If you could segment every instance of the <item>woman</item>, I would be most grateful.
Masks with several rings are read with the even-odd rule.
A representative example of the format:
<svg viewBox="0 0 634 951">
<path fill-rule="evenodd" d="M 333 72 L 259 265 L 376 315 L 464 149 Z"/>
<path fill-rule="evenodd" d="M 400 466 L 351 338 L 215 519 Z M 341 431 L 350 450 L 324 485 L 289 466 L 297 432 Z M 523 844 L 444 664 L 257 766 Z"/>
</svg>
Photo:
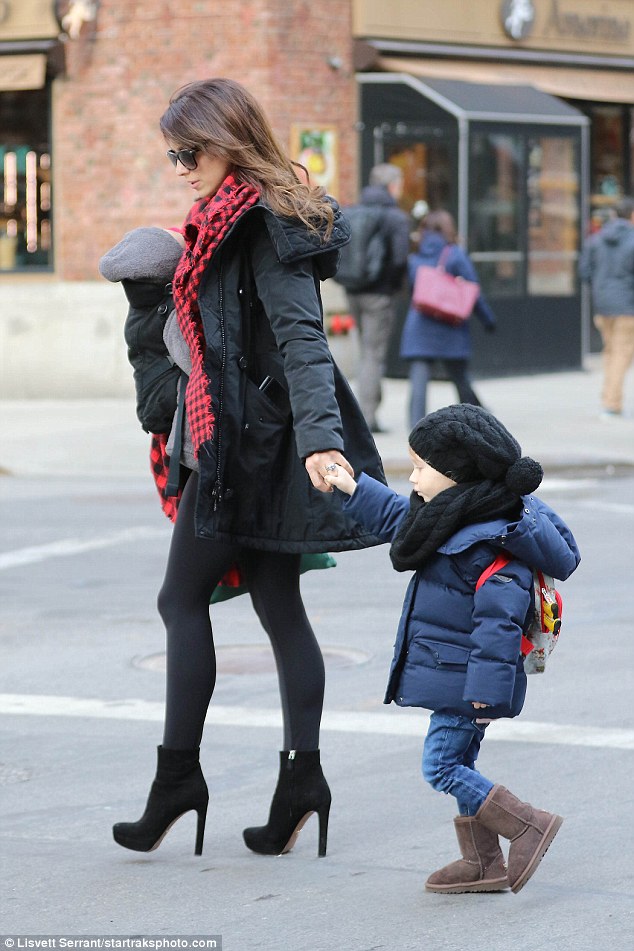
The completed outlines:
<svg viewBox="0 0 634 951">
<path fill-rule="evenodd" d="M 277 665 L 284 720 L 284 750 L 280 755 L 280 772 L 267 825 L 243 831 L 247 847 L 262 854 L 288 852 L 306 818 L 315 810 L 320 817 L 319 855 L 325 855 L 330 792 L 320 765 L 319 731 L 324 689 L 324 661 L 304 610 L 299 589 L 300 553 L 358 549 L 379 542 L 345 514 L 324 478 L 329 466 L 368 468 L 384 480 L 374 444 L 347 384 L 332 362 L 322 324 L 319 279 L 332 275 L 349 234 L 336 204 L 298 178 L 276 140 L 260 106 L 241 85 L 223 78 L 188 84 L 173 96 L 160 124 L 177 177 L 193 191 L 196 199 L 183 227 L 185 249 L 174 275 L 173 289 L 178 325 L 189 350 L 191 369 L 185 399 L 187 435 L 195 453 L 180 457 L 197 471 L 182 468 L 184 484 L 158 608 L 167 628 L 167 691 L 164 736 L 145 813 L 138 822 L 115 824 L 112 834 L 121 846 L 145 852 L 156 847 L 173 821 L 192 808 L 199 813 L 195 854 L 201 854 L 209 793 L 198 760 L 204 719 L 214 688 L 216 667 L 209 607 L 210 594 L 231 566 L 239 565 L 259 618 L 271 640 Z"/>
<path fill-rule="evenodd" d="M 431 377 L 434 361 L 442 360 L 452 381 L 456 386 L 460 402 L 481 405 L 471 383 L 468 368 L 472 350 L 469 321 L 462 321 L 458 326 L 445 323 L 423 313 L 410 304 L 402 333 L 400 355 L 409 362 L 409 376 L 411 387 L 410 410 L 410 424 L 412 428 L 426 413 L 426 397 L 427 385 Z M 444 248 L 449 248 L 444 264 L 447 273 L 477 282 L 478 278 L 473 265 L 467 255 L 456 243 L 456 230 L 452 216 L 445 210 L 437 210 L 427 214 L 418 251 L 410 255 L 408 265 L 410 283 L 413 288 L 417 269 L 420 265 L 437 266 Z M 496 324 L 495 316 L 484 297 L 480 295 L 473 310 L 488 331 L 494 331 Z"/>
</svg>

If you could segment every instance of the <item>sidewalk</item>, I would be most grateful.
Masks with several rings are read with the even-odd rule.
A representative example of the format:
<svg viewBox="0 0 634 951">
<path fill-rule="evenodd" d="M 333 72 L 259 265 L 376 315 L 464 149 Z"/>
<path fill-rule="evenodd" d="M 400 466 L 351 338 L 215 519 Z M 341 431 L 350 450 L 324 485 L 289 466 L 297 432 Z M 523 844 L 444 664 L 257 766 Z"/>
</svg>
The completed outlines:
<svg viewBox="0 0 634 951">
<path fill-rule="evenodd" d="M 520 443 L 524 454 L 532 456 L 540 462 L 547 473 L 570 469 L 599 469 L 634 465 L 634 382 L 629 380 L 623 418 L 605 421 L 599 416 L 602 375 L 599 356 L 591 356 L 584 371 L 566 372 L 476 381 L 474 387 L 484 406 L 500 418 Z M 407 452 L 409 383 L 403 380 L 387 380 L 385 386 L 383 402 L 378 413 L 379 423 L 389 432 L 375 436 L 387 472 L 404 467 L 409 472 Z M 457 401 L 456 391 L 451 383 L 433 382 L 428 389 L 428 412 Z"/>
<path fill-rule="evenodd" d="M 634 466 L 634 388 L 630 382 L 624 418 L 603 422 L 598 414 L 601 377 L 599 358 L 591 357 L 584 371 L 476 381 L 475 388 L 483 403 L 506 424 L 519 441 L 524 452 L 540 461 L 548 474 L 571 469 L 611 470 Z M 89 477 L 142 476 L 148 472 L 148 437 L 137 424 L 132 393 L 129 399 L 0 401 L 0 473 L 19 477 L 48 475 Z M 377 435 L 376 441 L 388 474 L 401 476 L 409 472 L 407 449 L 407 406 L 409 390 L 408 381 L 388 379 L 384 383 L 384 399 L 379 411 L 379 422 L 388 431 Z M 455 391 L 451 383 L 431 383 L 428 402 L 430 411 L 455 401 Z"/>
</svg>

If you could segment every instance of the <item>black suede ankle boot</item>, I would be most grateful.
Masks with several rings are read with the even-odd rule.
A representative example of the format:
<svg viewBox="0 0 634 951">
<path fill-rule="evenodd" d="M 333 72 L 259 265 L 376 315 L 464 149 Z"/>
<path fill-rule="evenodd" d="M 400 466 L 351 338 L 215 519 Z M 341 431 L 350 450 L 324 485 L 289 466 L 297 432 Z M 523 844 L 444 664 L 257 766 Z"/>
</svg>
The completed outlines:
<svg viewBox="0 0 634 951">
<path fill-rule="evenodd" d="M 246 828 L 243 832 L 244 840 L 248 848 L 257 853 L 279 855 L 291 850 L 300 831 L 311 814 L 317 812 L 319 819 L 318 856 L 326 855 L 328 821 L 331 802 L 331 793 L 321 768 L 319 751 L 291 751 L 280 752 L 280 769 L 278 781 L 271 805 L 267 826 Z"/>
<path fill-rule="evenodd" d="M 200 767 L 198 750 L 172 750 L 158 746 L 158 762 L 156 776 L 151 788 L 143 816 L 136 822 L 121 822 L 113 825 L 113 835 L 116 842 L 125 848 L 146 852 L 156 849 L 171 826 L 182 814 L 195 809 L 198 816 L 195 850 L 196 855 L 202 854 L 204 833 L 209 796 L 207 786 Z"/>
</svg>

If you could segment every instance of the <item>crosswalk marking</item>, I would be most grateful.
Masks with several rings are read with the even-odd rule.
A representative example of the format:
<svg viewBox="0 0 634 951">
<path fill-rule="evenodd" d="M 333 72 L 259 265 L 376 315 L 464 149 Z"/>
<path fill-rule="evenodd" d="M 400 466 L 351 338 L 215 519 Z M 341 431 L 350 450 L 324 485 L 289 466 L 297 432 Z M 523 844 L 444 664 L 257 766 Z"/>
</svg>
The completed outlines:
<svg viewBox="0 0 634 951">
<path fill-rule="evenodd" d="M 101 549 L 132 541 L 162 537 L 166 537 L 166 529 L 162 527 L 148 527 L 138 526 L 116 532 L 86 539 L 69 538 L 42 545 L 22 548 L 11 551 L 0 553 L 0 570 L 4 570 L 44 561 L 51 558 L 73 555 L 93 550 Z"/>
<path fill-rule="evenodd" d="M 0 694 L 0 715 L 92 718 L 131 721 L 162 722 L 164 715 L 164 703 L 133 699 L 109 700 L 50 695 Z M 634 730 L 615 728 L 516 720 L 502 720 L 491 725 L 487 733 L 487 741 L 548 744 L 629 750 L 634 750 Z M 429 715 L 424 711 L 402 711 L 394 709 L 388 712 L 324 711 L 322 726 L 323 731 L 424 737 Z M 281 713 L 276 710 L 238 706 L 212 704 L 205 722 L 216 727 L 281 728 Z"/>
</svg>

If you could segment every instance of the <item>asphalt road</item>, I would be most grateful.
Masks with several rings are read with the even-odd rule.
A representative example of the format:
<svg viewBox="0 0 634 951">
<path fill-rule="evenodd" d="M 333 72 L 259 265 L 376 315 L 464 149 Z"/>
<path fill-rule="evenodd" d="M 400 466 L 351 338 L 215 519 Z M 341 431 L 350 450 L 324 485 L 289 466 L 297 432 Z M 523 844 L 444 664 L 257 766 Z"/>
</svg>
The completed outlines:
<svg viewBox="0 0 634 951">
<path fill-rule="evenodd" d="M 2 821 L 2 933 L 17 935 L 199 935 L 222 936 L 224 951 L 340 951 L 428 949 L 432 951 L 599 951 L 631 947 L 634 905 L 632 812 L 634 777 L 632 594 L 631 568 L 634 527 L 634 477 L 546 481 L 540 494 L 568 520 L 582 548 L 583 565 L 563 589 L 565 611 L 562 639 L 546 676 L 531 679 L 526 707 L 519 720 L 491 728 L 481 754 L 480 769 L 524 798 L 567 817 L 535 877 L 520 894 L 438 896 L 423 892 L 427 874 L 456 857 L 451 800 L 432 791 L 419 776 L 425 713 L 383 706 L 382 699 L 406 578 L 392 571 L 386 547 L 338 556 L 338 568 L 303 576 L 306 605 L 328 660 L 322 760 L 333 794 L 328 856 L 317 859 L 317 819 L 310 819 L 292 853 L 280 858 L 254 856 L 242 845 L 241 828 L 265 821 L 276 776 L 279 737 L 277 689 L 267 642 L 245 597 L 218 606 L 214 615 L 220 675 L 201 756 L 211 795 L 204 855 L 193 856 L 194 813 L 179 820 L 157 851 L 145 855 L 122 850 L 111 841 L 111 822 L 139 818 L 152 777 L 161 730 L 163 631 L 154 607 L 171 533 L 145 477 L 91 480 L 3 477 L 0 482 L 2 536 L 0 543 L 0 709 Z"/>
</svg>

